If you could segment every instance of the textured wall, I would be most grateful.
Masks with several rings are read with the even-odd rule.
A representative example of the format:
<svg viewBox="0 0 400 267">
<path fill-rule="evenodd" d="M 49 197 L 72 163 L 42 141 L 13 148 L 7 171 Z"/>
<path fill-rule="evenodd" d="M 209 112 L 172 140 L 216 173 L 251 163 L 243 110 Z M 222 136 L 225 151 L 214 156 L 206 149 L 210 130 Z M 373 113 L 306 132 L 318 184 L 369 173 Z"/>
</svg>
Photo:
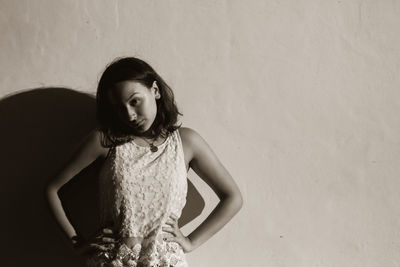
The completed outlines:
<svg viewBox="0 0 400 267">
<path fill-rule="evenodd" d="M 288 266 L 349 266 L 400 266 L 400 193 L 400 136 L 400 74 L 400 2 L 387 0 L 307 1 L 102 1 L 2 0 L 0 12 L 0 97 L 37 87 L 64 87 L 94 94 L 99 75 L 109 61 L 118 56 L 134 55 L 145 59 L 162 75 L 175 91 L 178 103 L 184 114 L 183 123 L 201 133 L 213 148 L 238 183 L 244 196 L 245 205 L 238 215 L 220 232 L 197 250 L 187 255 L 191 267 Z M 190 178 L 204 196 L 206 207 L 202 215 L 184 228 L 187 233 L 199 223 L 215 204 L 216 198 L 204 184 L 193 173 Z"/>
</svg>

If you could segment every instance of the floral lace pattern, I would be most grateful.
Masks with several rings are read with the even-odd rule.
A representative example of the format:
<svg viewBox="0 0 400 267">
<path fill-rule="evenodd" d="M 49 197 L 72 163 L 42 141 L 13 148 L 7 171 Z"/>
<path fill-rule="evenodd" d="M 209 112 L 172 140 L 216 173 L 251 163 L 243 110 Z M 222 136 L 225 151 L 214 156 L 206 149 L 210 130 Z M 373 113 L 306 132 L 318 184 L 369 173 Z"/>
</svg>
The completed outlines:
<svg viewBox="0 0 400 267">
<path fill-rule="evenodd" d="M 118 245 L 115 249 L 110 249 L 107 251 L 103 251 L 89 257 L 86 262 L 88 267 L 145 267 L 149 266 L 160 267 L 167 267 L 171 266 L 180 267 L 187 267 L 184 254 L 177 243 L 173 242 L 156 242 L 149 245 L 151 246 L 144 249 L 140 243 L 136 244 L 133 248 L 129 248 L 126 244 L 122 243 Z"/>
<path fill-rule="evenodd" d="M 184 160 L 182 144 L 178 129 L 168 136 L 164 143 L 158 146 L 158 151 L 152 152 L 149 147 L 140 147 L 132 141 L 113 148 L 106 160 L 100 173 L 100 194 L 101 222 L 104 227 L 111 225 L 114 231 L 121 239 L 133 237 L 142 241 L 137 243 L 131 248 L 121 242 L 114 248 L 108 251 L 99 253 L 90 257 L 87 265 L 92 267 L 103 266 L 156 266 L 160 267 L 177 266 L 187 266 L 184 254 L 180 245 L 174 242 L 164 242 L 162 237 L 169 234 L 161 230 L 170 215 L 179 217 L 186 202 L 187 184 L 187 174 Z"/>
</svg>

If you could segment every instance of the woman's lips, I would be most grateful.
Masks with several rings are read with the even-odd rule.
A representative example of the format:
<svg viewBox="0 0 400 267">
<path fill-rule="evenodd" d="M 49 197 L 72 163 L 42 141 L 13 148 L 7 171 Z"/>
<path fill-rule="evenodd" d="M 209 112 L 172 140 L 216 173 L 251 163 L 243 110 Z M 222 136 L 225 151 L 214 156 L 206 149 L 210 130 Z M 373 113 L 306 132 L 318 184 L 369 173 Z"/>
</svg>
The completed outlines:
<svg viewBox="0 0 400 267">
<path fill-rule="evenodd" d="M 143 124 L 144 120 L 140 120 L 142 121 L 136 122 L 134 124 L 135 127 L 139 127 L 143 126 Z"/>
</svg>

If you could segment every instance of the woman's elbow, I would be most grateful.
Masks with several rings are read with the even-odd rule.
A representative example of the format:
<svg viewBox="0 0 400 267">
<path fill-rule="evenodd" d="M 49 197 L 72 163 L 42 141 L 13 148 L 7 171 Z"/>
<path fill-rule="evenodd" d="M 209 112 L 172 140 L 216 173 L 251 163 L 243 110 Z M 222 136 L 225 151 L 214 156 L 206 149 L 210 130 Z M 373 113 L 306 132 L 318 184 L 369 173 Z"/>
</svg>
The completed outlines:
<svg viewBox="0 0 400 267">
<path fill-rule="evenodd" d="M 236 210 L 237 213 L 242 207 L 243 205 L 243 199 L 242 195 L 239 190 L 234 196 L 234 206 Z"/>
<path fill-rule="evenodd" d="M 54 195 L 58 194 L 59 187 L 52 182 L 47 183 L 44 189 L 44 195 L 48 198 Z"/>
<path fill-rule="evenodd" d="M 226 202 L 224 201 L 229 202 L 231 209 L 236 213 L 242 208 L 243 204 L 243 200 L 242 195 L 239 190 L 237 191 L 226 194 L 221 197 L 220 198 L 221 201 Z"/>
</svg>

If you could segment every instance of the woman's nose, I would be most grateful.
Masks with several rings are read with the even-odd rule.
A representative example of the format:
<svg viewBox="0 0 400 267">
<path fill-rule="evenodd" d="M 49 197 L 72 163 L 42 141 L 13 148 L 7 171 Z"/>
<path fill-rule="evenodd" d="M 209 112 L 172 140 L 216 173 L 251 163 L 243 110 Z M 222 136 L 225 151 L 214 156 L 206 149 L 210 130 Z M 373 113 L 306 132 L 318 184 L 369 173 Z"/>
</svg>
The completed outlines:
<svg viewBox="0 0 400 267">
<path fill-rule="evenodd" d="M 137 117 L 136 113 L 129 113 L 129 119 L 130 121 L 134 121 L 138 118 Z"/>
<path fill-rule="evenodd" d="M 129 121 L 133 121 L 137 119 L 137 115 L 135 111 L 133 109 L 129 109 L 128 107 L 127 112 Z"/>
</svg>

